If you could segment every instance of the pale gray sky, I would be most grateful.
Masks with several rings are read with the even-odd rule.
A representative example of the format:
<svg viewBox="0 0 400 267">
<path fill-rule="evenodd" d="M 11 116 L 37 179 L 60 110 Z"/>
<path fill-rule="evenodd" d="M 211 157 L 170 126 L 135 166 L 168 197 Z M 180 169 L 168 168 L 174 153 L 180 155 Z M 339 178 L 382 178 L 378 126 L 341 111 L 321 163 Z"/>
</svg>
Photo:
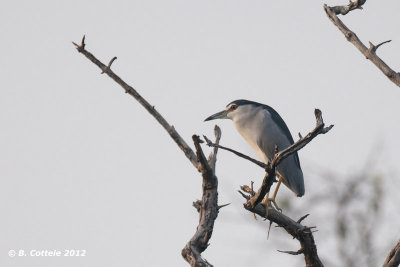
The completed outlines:
<svg viewBox="0 0 400 267">
<path fill-rule="evenodd" d="M 306 195 L 301 199 L 295 199 L 299 207 L 298 214 L 306 214 L 310 208 L 304 205 L 318 185 L 318 177 L 306 176 L 314 168 L 328 168 L 343 174 L 360 170 L 369 154 L 379 153 L 378 164 L 381 173 L 391 174 L 385 182 L 388 188 L 386 215 L 395 212 L 391 195 L 399 185 L 398 151 L 400 147 L 399 105 L 400 89 L 393 84 L 357 51 L 330 22 L 322 9 L 323 1 L 239 1 L 148 0 L 138 1 L 7 1 L 0 11 L 1 58 L 2 66 L 0 85 L 0 178 L 1 221 L 0 266 L 187 266 L 179 253 L 195 230 L 198 218 L 191 202 L 201 196 L 201 178 L 177 147 L 149 114 L 94 65 L 76 51 L 70 41 L 79 42 L 83 34 L 87 34 L 87 49 L 105 62 L 117 56 L 112 69 L 134 87 L 163 114 L 189 143 L 193 133 L 212 135 L 213 123 L 203 123 L 204 118 L 220 110 L 232 100 L 243 98 L 265 103 L 275 108 L 285 120 L 295 137 L 299 131 L 304 134 L 314 127 L 313 108 L 321 108 L 325 122 L 336 124 L 329 134 L 318 138 L 299 153 L 306 181 Z M 263 170 L 225 152 L 220 152 L 217 168 L 220 185 L 220 203 L 233 202 L 219 213 L 210 247 L 203 255 L 216 266 L 265 266 L 265 262 L 302 266 L 303 258 L 279 254 L 276 249 L 297 250 L 297 242 L 273 228 L 270 240 L 266 240 L 266 223 L 254 221 L 249 213 L 241 208 L 243 200 L 236 192 L 239 186 L 252 180 L 260 182 Z M 367 1 L 364 11 L 355 11 L 342 19 L 365 42 L 377 43 L 390 39 L 394 41 L 378 49 L 378 53 L 394 70 L 400 70 L 399 0 Z M 10 249 L 34 249 L 86 249 L 86 257 L 7 257 Z M 220 121 L 223 144 L 255 156 L 250 148 L 234 129 L 231 121 Z M 321 255 L 329 255 L 329 248 L 316 232 L 316 240 Z M 324 223 L 311 216 L 306 223 L 319 226 Z M 400 229 L 394 228 L 393 239 L 400 237 Z M 328 1 L 329 6 L 348 1 Z"/>
</svg>

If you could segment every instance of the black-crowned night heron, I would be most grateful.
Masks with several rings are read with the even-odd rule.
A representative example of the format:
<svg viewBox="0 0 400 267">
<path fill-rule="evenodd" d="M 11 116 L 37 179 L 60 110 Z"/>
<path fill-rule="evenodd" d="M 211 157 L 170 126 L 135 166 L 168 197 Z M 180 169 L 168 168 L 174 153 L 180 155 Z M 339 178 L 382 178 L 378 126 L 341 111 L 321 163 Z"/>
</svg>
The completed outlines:
<svg viewBox="0 0 400 267">
<path fill-rule="evenodd" d="M 269 106 L 262 104 L 246 100 L 235 100 L 227 105 L 225 109 L 205 119 L 205 121 L 216 119 L 231 119 L 237 130 L 250 145 L 254 150 L 258 156 L 264 163 L 268 163 L 274 156 L 276 145 L 278 150 L 282 150 L 294 143 L 292 136 L 286 124 L 277 112 Z M 303 196 L 305 192 L 303 173 L 302 172 L 298 155 L 296 152 L 285 159 L 278 165 L 276 169 L 279 180 L 274 193 L 268 200 L 272 201 L 278 209 L 280 208 L 276 205 L 275 198 L 281 182 L 282 182 L 299 197 Z"/>
</svg>

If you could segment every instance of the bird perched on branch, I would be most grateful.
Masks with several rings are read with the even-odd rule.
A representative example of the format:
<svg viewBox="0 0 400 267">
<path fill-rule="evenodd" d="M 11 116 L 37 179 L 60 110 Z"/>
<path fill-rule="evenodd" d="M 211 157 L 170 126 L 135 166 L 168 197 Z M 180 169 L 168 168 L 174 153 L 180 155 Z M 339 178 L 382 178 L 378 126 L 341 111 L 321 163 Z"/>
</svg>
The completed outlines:
<svg viewBox="0 0 400 267">
<path fill-rule="evenodd" d="M 237 130 L 250 145 L 262 161 L 266 164 L 273 159 L 276 145 L 279 151 L 288 147 L 294 143 L 292 136 L 286 124 L 277 112 L 270 106 L 247 100 L 235 100 L 227 105 L 225 109 L 205 119 L 207 121 L 217 119 L 231 119 Z M 299 197 L 303 196 L 305 192 L 303 175 L 300 164 L 299 158 L 297 152 L 296 152 L 285 159 L 276 167 L 277 175 L 279 179 L 274 193 L 271 198 L 266 199 L 273 203 L 279 209 L 275 201 L 276 195 L 280 185 L 282 182 Z"/>
</svg>

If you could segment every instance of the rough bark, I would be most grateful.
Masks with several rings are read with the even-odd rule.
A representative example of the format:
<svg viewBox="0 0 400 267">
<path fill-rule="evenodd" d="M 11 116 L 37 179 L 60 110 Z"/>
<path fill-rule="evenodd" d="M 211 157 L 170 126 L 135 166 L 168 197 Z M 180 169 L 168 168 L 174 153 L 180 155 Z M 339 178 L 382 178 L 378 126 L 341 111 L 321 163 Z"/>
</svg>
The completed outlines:
<svg viewBox="0 0 400 267">
<path fill-rule="evenodd" d="M 305 262 L 307 267 L 323 267 L 322 263 L 318 256 L 317 249 L 312 232 L 315 227 L 308 227 L 301 224 L 301 221 L 305 219 L 308 215 L 304 216 L 297 221 L 295 221 L 292 219 L 271 207 L 268 207 L 268 213 L 263 205 L 259 204 L 253 208 L 251 208 L 244 204 L 244 208 L 259 215 L 260 216 L 271 221 L 275 223 L 286 230 L 292 237 L 296 239 L 300 242 L 301 248 L 296 252 L 284 251 L 280 251 L 282 252 L 294 255 L 304 254 Z"/>
<path fill-rule="evenodd" d="M 183 249 L 182 254 L 183 258 L 194 267 L 201 267 L 212 266 L 209 262 L 201 257 L 201 253 L 206 250 L 213 231 L 214 223 L 218 215 L 218 181 L 213 168 L 209 164 L 215 162 L 216 154 L 216 149 L 207 161 L 201 148 L 199 136 L 193 134 L 193 139 L 196 149 L 197 157 L 201 166 L 201 171 L 203 179 L 202 190 L 202 200 L 195 203 L 197 203 L 196 207 L 200 214 L 199 223 L 195 233 Z M 220 134 L 219 137 L 217 135 L 217 142 L 219 142 Z"/>
</svg>

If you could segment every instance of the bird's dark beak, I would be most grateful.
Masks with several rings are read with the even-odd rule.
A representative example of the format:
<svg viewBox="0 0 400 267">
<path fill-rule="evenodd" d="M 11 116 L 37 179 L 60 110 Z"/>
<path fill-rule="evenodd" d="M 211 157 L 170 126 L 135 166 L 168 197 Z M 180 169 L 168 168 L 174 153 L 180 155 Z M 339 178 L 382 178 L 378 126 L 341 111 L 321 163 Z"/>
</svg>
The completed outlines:
<svg viewBox="0 0 400 267">
<path fill-rule="evenodd" d="M 216 119 L 226 119 L 227 117 L 227 113 L 229 113 L 225 110 L 222 111 L 217 113 L 210 116 L 203 121 L 208 121 Z"/>
</svg>

